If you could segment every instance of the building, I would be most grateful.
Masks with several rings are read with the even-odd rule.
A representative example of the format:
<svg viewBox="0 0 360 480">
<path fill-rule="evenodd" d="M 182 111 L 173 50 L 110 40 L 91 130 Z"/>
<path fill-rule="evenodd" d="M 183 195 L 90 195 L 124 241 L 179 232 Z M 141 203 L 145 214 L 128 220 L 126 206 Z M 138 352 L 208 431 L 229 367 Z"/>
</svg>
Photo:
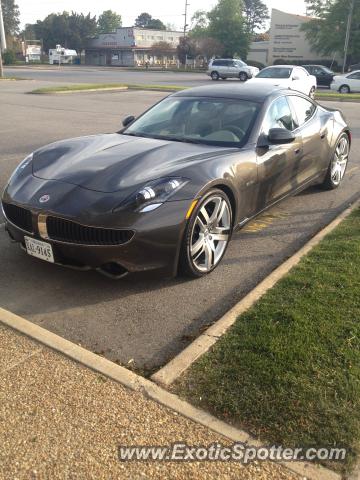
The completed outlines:
<svg viewBox="0 0 360 480">
<path fill-rule="evenodd" d="M 85 63 L 89 65 L 129 66 L 154 65 L 176 65 L 178 61 L 176 50 L 183 32 L 145 29 L 134 27 L 122 27 L 117 29 L 115 33 L 102 34 L 90 41 L 85 51 Z M 165 42 L 165 45 L 156 46 L 161 42 Z M 170 47 L 166 50 L 166 44 Z"/>
<path fill-rule="evenodd" d="M 252 42 L 247 60 L 260 62 L 266 65 L 271 65 L 282 60 L 287 63 L 300 62 L 311 62 L 321 60 L 321 56 L 312 50 L 310 42 L 307 39 L 305 33 L 301 28 L 304 23 L 308 22 L 313 18 L 305 16 L 292 14 L 273 9 L 271 17 L 270 36 L 270 40 L 263 42 Z M 325 57 L 322 59 L 331 62 L 334 60 L 341 61 L 336 55 L 332 58 Z"/>
</svg>

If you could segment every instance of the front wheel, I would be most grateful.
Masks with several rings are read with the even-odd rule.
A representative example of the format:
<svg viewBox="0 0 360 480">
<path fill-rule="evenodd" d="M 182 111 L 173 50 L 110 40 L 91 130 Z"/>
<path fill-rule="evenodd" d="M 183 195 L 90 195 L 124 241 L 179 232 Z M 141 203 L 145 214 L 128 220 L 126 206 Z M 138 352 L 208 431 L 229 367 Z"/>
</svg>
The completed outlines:
<svg viewBox="0 0 360 480">
<path fill-rule="evenodd" d="M 180 272 L 190 277 L 196 278 L 204 276 L 214 270 L 220 262 L 224 255 L 230 239 L 232 231 L 232 208 L 228 197 L 222 190 L 216 189 L 212 189 L 199 201 L 192 214 L 187 226 L 180 254 L 179 265 Z"/>
<path fill-rule="evenodd" d="M 326 189 L 331 190 L 338 188 L 342 181 L 344 177 L 346 170 L 348 162 L 350 150 L 350 143 L 348 135 L 346 133 L 342 133 L 337 142 L 335 150 L 334 155 L 330 163 L 327 174 L 323 183 L 323 187 Z"/>
<path fill-rule="evenodd" d="M 309 97 L 312 99 L 315 99 L 316 88 L 314 87 L 312 87 L 309 93 Z"/>
</svg>

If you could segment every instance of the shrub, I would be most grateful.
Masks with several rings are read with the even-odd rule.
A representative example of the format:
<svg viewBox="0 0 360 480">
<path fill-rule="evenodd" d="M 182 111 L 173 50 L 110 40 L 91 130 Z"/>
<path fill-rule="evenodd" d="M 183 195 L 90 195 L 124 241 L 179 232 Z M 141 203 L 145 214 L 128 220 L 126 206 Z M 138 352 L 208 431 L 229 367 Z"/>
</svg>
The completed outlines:
<svg viewBox="0 0 360 480">
<path fill-rule="evenodd" d="M 16 56 L 15 52 L 11 50 L 7 50 L 3 55 L 3 61 L 4 65 L 8 65 L 15 64 L 16 62 Z"/>
</svg>

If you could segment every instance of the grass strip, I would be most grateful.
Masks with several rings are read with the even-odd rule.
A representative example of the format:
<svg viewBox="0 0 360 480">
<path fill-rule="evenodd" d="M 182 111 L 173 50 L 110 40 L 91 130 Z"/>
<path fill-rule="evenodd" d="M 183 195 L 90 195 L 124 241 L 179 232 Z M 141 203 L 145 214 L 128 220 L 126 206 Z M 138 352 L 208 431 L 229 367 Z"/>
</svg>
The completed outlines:
<svg viewBox="0 0 360 480">
<path fill-rule="evenodd" d="M 342 94 L 334 92 L 317 92 L 316 95 L 316 99 L 327 99 L 341 101 L 360 101 L 360 94 L 351 93 L 349 94 Z"/>
<path fill-rule="evenodd" d="M 28 93 L 35 94 L 53 94 L 65 92 L 76 92 L 92 90 L 103 90 L 120 89 L 124 88 L 141 90 L 162 91 L 169 91 L 173 92 L 182 90 L 186 88 L 182 86 L 168 85 L 149 85 L 135 84 L 113 83 L 106 83 L 102 84 L 80 84 L 70 85 L 51 87 L 46 87 L 34 90 Z"/>
<path fill-rule="evenodd" d="M 173 387 L 178 393 L 197 405 L 269 442 L 289 446 L 345 447 L 349 451 L 345 464 L 333 463 L 329 467 L 345 471 L 349 469 L 359 451 L 360 437 L 360 210 L 357 210 L 329 235 L 285 277 L 247 312 L 240 316 L 234 325 L 216 344 L 213 348 L 199 359 Z"/>
</svg>

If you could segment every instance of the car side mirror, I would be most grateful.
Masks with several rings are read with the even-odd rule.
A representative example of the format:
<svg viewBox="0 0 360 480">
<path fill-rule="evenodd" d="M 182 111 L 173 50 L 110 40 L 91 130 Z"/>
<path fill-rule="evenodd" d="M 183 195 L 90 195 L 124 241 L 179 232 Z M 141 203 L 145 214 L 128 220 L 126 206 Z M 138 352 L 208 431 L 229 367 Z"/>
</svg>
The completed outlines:
<svg viewBox="0 0 360 480">
<path fill-rule="evenodd" d="M 269 143 L 274 144 L 285 144 L 292 143 L 296 138 L 295 134 L 292 132 L 286 129 L 280 128 L 273 128 L 269 130 L 268 139 Z"/>
<path fill-rule="evenodd" d="M 297 81 L 301 79 L 300 78 L 298 75 L 294 75 L 292 78 L 293 81 Z"/>
<path fill-rule="evenodd" d="M 128 126 L 135 120 L 135 116 L 131 115 L 128 116 L 127 116 L 123 119 L 122 123 L 123 127 L 127 127 Z"/>
</svg>

